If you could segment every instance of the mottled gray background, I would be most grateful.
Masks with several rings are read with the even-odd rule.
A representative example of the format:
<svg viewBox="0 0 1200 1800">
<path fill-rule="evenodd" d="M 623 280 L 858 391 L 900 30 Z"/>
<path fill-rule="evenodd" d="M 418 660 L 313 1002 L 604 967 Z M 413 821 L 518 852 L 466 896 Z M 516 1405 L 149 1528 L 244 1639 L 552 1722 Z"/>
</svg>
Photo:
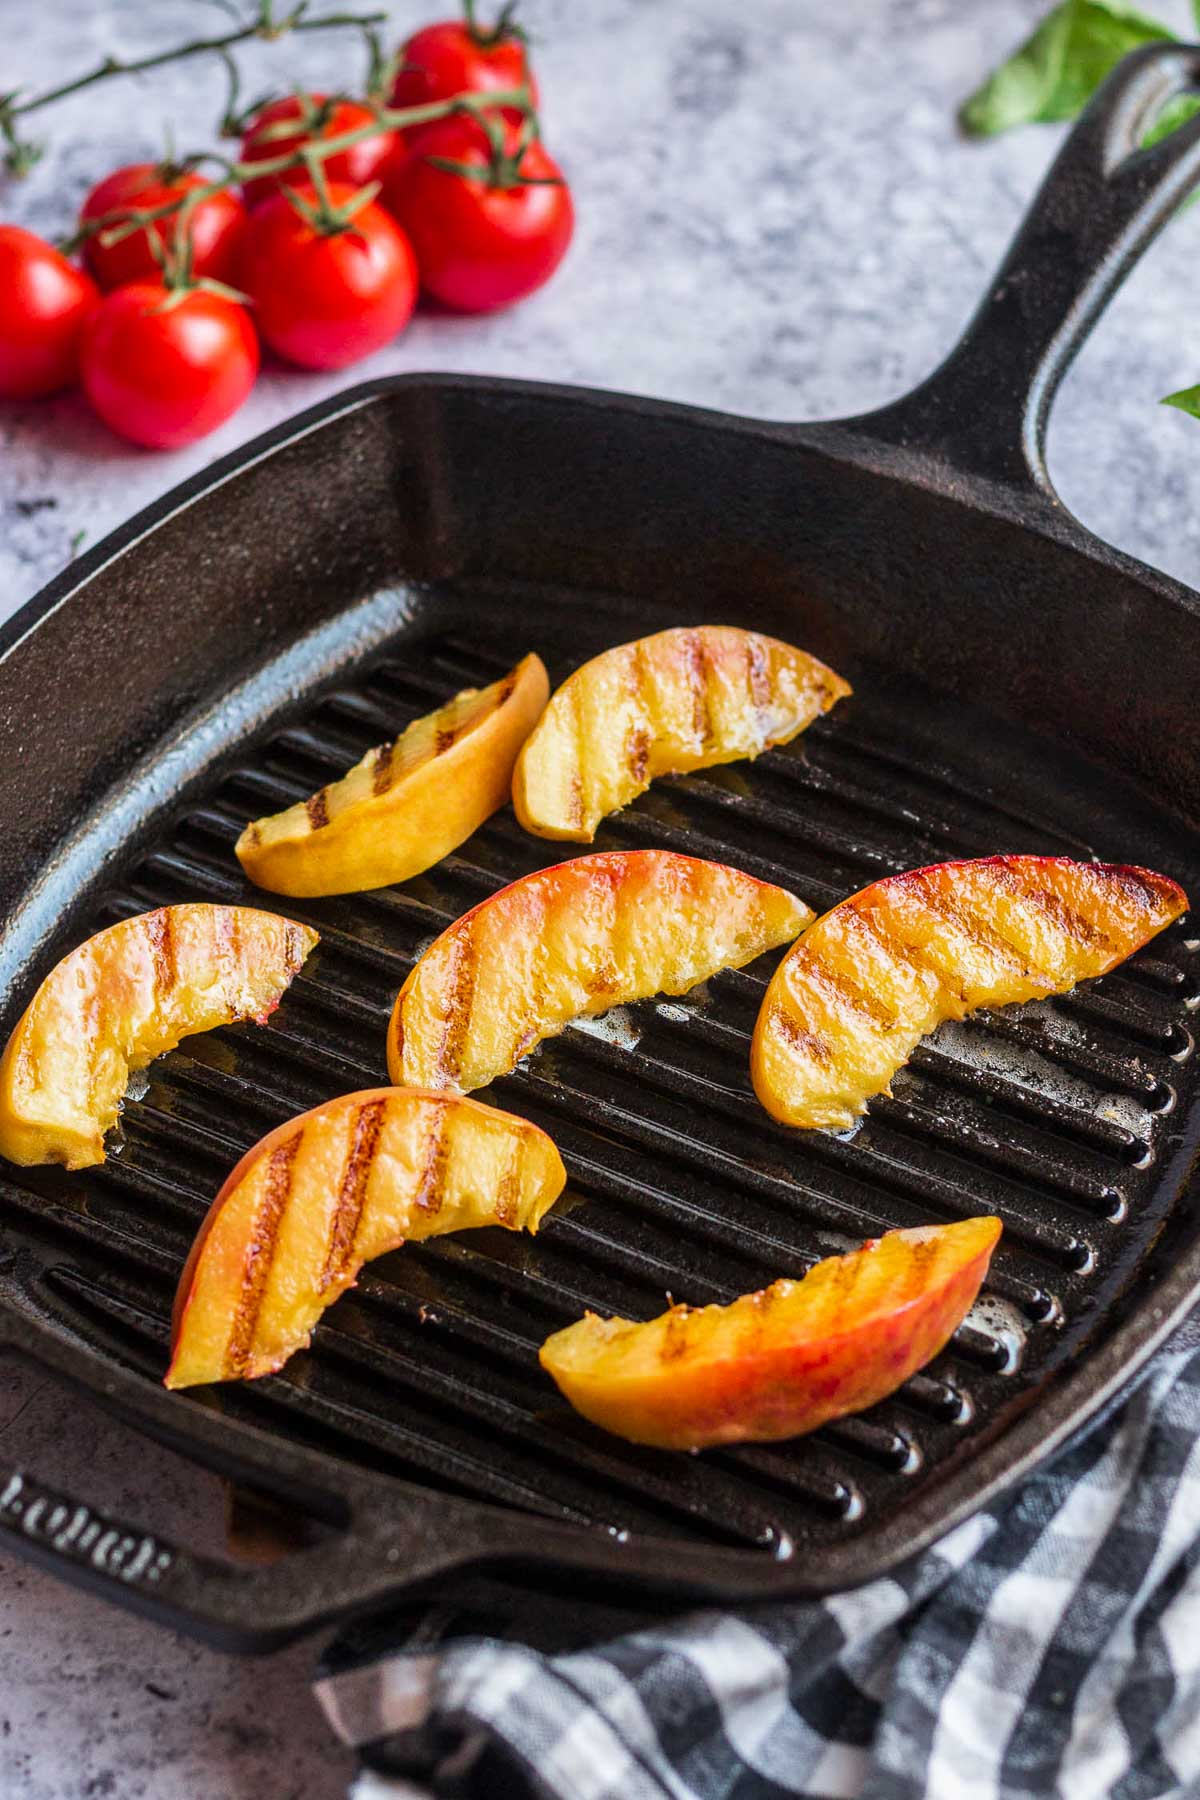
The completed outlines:
<svg viewBox="0 0 1200 1800">
<path fill-rule="evenodd" d="M 482 321 L 426 318 L 354 375 L 447 368 L 602 385 L 782 419 L 855 413 L 900 393 L 937 362 L 959 331 L 1056 144 L 1059 131 L 1036 127 L 981 146 L 958 139 L 954 106 L 1043 9 L 1036 0 L 525 0 L 543 88 L 546 132 L 578 195 L 579 231 L 570 259 L 549 289 L 513 313 Z M 107 1795 L 129 1800 L 330 1800 L 343 1791 L 349 1760 L 331 1745 L 307 1692 L 308 1650 L 254 1665 L 228 1661 L 112 1611 L 21 1564 L 0 1564 L 0 1795 L 45 1800 Z M 1064 387 L 1051 428 L 1050 467 L 1064 501 L 1111 541 L 1200 586 L 1200 424 L 1155 404 L 1163 394 L 1200 379 L 1200 320 L 1195 317 L 1200 206 L 1174 224 L 1113 305 Z M 341 385 L 341 380 L 270 368 L 245 409 L 213 438 L 172 456 L 121 445 L 74 398 L 0 410 L 0 617 L 21 604 L 68 561 L 78 532 L 90 543 L 194 469 Z M 221 1498 L 211 1485 L 32 1376 L 0 1371 L 3 1454 L 69 1486 L 73 1470 L 131 1518 L 218 1542 Z M 91 181 L 119 162 L 155 154 L 169 118 L 181 146 L 204 140 L 223 91 L 216 68 L 192 64 L 140 82 L 115 82 L 40 116 L 53 150 L 28 180 L 0 191 L 0 214 L 49 233 L 64 228 Z M 197 4 L 0 0 L 1 85 L 46 86 L 111 49 L 131 56 L 190 32 L 218 30 L 219 10 Z M 360 64 L 348 36 L 280 46 L 247 59 L 252 92 L 273 78 L 352 82 Z M 1190 23 L 1186 0 L 1145 1 L 1181 31 Z M 416 0 L 392 6 L 398 36 L 427 16 Z"/>
</svg>

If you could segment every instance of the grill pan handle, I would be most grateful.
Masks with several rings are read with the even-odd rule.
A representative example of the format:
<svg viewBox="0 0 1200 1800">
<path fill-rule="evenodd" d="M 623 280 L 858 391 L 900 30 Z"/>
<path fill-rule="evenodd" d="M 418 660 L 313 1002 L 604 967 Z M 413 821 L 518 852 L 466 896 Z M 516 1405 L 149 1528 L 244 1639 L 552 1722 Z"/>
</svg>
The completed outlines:
<svg viewBox="0 0 1200 1800">
<path fill-rule="evenodd" d="M 162 1534 L 114 1515 L 75 1492 L 49 1485 L 22 1465 L 0 1460 L 0 1547 L 148 1617 L 228 1650 L 262 1652 L 275 1649 L 326 1624 L 367 1612 L 455 1571 L 526 1555 L 530 1534 L 527 1520 L 496 1508 L 339 1465 L 327 1493 L 314 1489 L 312 1470 L 289 1447 L 213 1409 L 192 1404 L 185 1424 L 179 1419 L 180 1397 L 148 1383 L 133 1413 L 121 1405 L 120 1416 L 206 1468 L 235 1477 L 331 1528 L 315 1542 L 266 1565 L 237 1564 L 190 1549 Z M 22 1312 L 0 1309 L 0 1356 L 11 1353 L 93 1397 L 106 1391 L 109 1368 L 90 1346 L 45 1324 L 18 1299 Z M 544 1554 L 579 1552 L 578 1533 L 547 1524 Z M 0 1264 L 0 1290 L 20 1294 Z"/>
<path fill-rule="evenodd" d="M 882 441 L 933 454 L 961 471 L 1052 494 L 1044 460 L 1045 431 L 1050 406 L 1061 379 L 1098 316 L 1144 249 L 1200 179 L 1200 115 L 1147 150 L 1139 147 L 1147 130 L 1169 99 L 1200 90 L 1200 47 L 1163 43 L 1141 48 L 1123 59 L 1091 101 L 1069 134 L 1021 225 L 983 302 L 953 352 L 927 380 L 903 399 L 851 422 L 855 429 Z"/>
</svg>

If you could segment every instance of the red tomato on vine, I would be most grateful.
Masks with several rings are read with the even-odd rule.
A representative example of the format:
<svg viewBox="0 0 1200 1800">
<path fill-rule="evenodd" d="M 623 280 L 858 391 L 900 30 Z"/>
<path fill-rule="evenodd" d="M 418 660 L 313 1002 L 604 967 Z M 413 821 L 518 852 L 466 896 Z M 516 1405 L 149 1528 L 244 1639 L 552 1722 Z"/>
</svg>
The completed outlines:
<svg viewBox="0 0 1200 1800">
<path fill-rule="evenodd" d="M 121 167 L 99 182 L 86 197 L 80 216 L 85 224 L 112 212 L 153 208 L 187 196 L 208 185 L 195 170 L 175 170 L 168 164 L 141 163 Z M 238 238 L 246 217 L 243 205 L 234 193 L 221 189 L 196 204 L 188 215 L 192 246 L 192 268 L 197 276 L 226 281 L 232 272 Z M 84 259 L 99 284 L 105 291 L 132 281 L 159 279 L 159 261 L 151 247 L 152 239 L 161 250 L 169 243 L 175 226 L 173 214 L 113 243 L 105 244 L 100 233 L 85 240 Z"/>
<path fill-rule="evenodd" d="M 108 294 L 86 324 L 82 354 L 82 374 L 85 391 L 95 411 L 116 433 L 150 448 L 178 448 L 213 431 L 239 408 L 252 388 L 259 365 L 258 342 L 246 308 L 233 299 L 204 287 L 172 287 L 162 281 L 131 283 Z"/>
<path fill-rule="evenodd" d="M 285 358 L 310 369 L 339 369 L 370 354 L 392 340 L 407 325 L 417 297 L 417 265 L 405 234 L 382 207 L 362 200 L 355 189 L 334 183 L 320 196 L 312 188 L 274 196 L 253 214 L 239 269 L 239 285 L 253 302 L 256 321 L 264 341 Z"/>
<path fill-rule="evenodd" d="M 71 384 L 77 377 L 83 333 L 87 319 L 100 301 L 93 280 L 35 234 L 15 225 L 0 225 L 0 398 L 33 398 L 51 394 Z"/>
<path fill-rule="evenodd" d="M 402 63 L 394 82 L 390 99 L 393 107 L 413 106 L 449 99 L 462 92 L 483 93 L 529 85 L 532 104 L 536 105 L 538 90 L 529 64 L 525 34 L 513 20 L 513 7 L 505 5 L 492 28 L 482 26 L 476 22 L 473 0 L 467 0 L 464 19 L 436 22 L 414 33 L 401 48 Z"/>
<path fill-rule="evenodd" d="M 504 307 L 528 295 L 550 278 L 565 254 L 573 234 L 574 214 L 569 190 L 557 166 L 539 141 L 526 142 L 529 127 L 455 116 L 427 127 L 414 151 L 387 174 L 384 200 L 411 240 L 426 292 L 454 310 L 475 313 Z"/>
</svg>

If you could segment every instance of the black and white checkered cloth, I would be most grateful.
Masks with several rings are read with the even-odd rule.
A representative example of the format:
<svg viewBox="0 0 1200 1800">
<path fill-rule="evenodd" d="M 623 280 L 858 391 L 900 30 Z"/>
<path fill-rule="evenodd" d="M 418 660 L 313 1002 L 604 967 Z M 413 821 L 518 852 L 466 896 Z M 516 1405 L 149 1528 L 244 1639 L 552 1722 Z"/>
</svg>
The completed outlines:
<svg viewBox="0 0 1200 1800">
<path fill-rule="evenodd" d="M 343 1639 L 316 1689 L 333 1727 L 364 1754 L 354 1800 L 767 1800 L 798 1796 L 869 1796 L 871 1800 L 1147 1800 L 1200 1795 L 1200 1332 L 1193 1324 L 1175 1338 L 1134 1392 L 1072 1448 L 993 1510 L 977 1515 L 900 1573 L 826 1601 L 764 1604 L 737 1614 L 707 1610 L 667 1621 L 527 1594 L 481 1580 L 438 1611 L 390 1621 L 384 1636 Z"/>
</svg>

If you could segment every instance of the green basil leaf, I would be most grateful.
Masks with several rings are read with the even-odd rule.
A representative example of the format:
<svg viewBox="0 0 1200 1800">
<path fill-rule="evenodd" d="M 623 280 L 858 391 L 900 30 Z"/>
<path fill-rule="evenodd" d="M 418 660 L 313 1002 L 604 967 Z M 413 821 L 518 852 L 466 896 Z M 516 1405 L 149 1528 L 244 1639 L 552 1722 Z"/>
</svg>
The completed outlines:
<svg viewBox="0 0 1200 1800">
<path fill-rule="evenodd" d="M 1185 94 L 1177 96 L 1167 103 L 1143 137 L 1142 144 L 1147 148 L 1163 139 L 1200 113 L 1200 95 Z"/>
<path fill-rule="evenodd" d="M 959 116 L 965 129 L 975 135 L 990 135 L 1028 122 L 1054 122 L 1073 118 L 1125 54 L 1142 44 L 1174 38 L 1172 30 L 1117 0 L 1062 0 L 1046 17 L 1031 36 L 965 103 Z"/>
<path fill-rule="evenodd" d="M 1178 391 L 1164 398 L 1161 403 L 1178 408 L 1196 418 L 1200 418 L 1200 385 Z"/>
</svg>

